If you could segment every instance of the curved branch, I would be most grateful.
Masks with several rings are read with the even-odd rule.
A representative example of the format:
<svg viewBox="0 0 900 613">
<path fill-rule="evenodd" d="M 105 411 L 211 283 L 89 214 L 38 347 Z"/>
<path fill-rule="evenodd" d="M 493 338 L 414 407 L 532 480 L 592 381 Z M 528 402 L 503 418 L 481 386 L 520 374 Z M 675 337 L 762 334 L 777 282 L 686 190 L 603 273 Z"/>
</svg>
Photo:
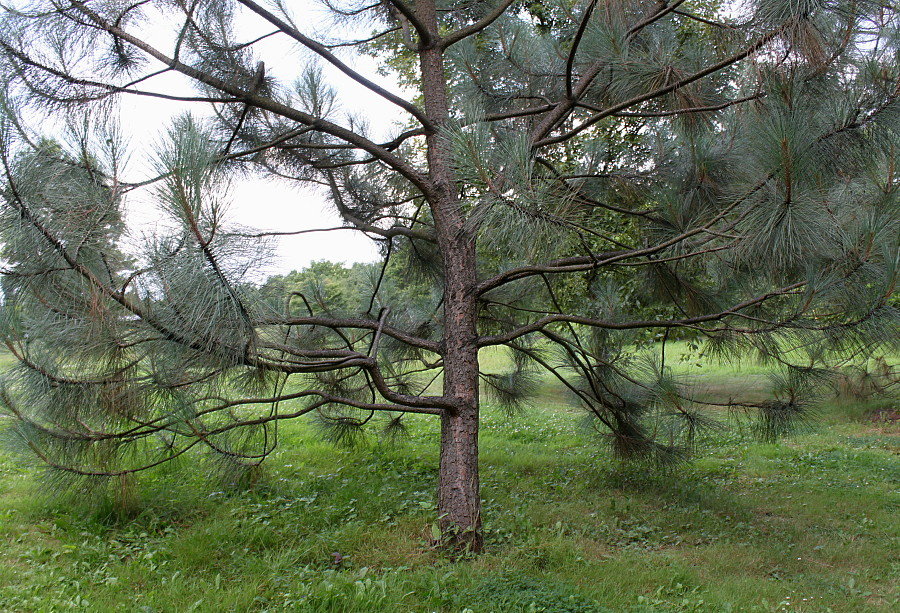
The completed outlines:
<svg viewBox="0 0 900 613">
<path fill-rule="evenodd" d="M 367 370 L 376 389 L 386 400 L 406 406 L 430 409 L 438 409 L 438 414 L 443 414 L 443 410 L 456 411 L 461 405 L 458 399 L 441 396 L 415 396 L 399 393 L 391 389 L 381 373 L 374 358 L 370 358 L 362 367 Z"/>
<path fill-rule="evenodd" d="M 738 29 L 738 26 L 731 24 L 708 19 L 690 12 L 681 10 L 676 10 L 673 12 L 677 15 L 685 17 L 689 19 L 715 27 L 723 29 L 734 30 Z"/>
<path fill-rule="evenodd" d="M 341 217 L 351 224 L 358 230 L 386 238 L 391 238 L 395 236 L 404 236 L 411 239 L 417 239 L 434 243 L 435 239 L 432 233 L 396 225 L 388 229 L 383 229 L 367 222 L 356 215 L 344 202 L 343 196 L 334 177 L 334 173 L 329 169 L 325 173 L 335 204 Z"/>
<path fill-rule="evenodd" d="M 673 116 L 690 113 L 698 113 L 719 111 L 732 106 L 746 102 L 757 100 L 764 97 L 766 93 L 759 93 L 752 95 L 732 100 L 716 105 L 711 106 L 695 107 L 665 111 L 631 112 L 623 112 L 615 113 L 615 117 L 648 118 L 652 118 Z M 599 111 L 600 109 L 591 105 L 581 103 L 578 105 L 591 110 Z"/>
<path fill-rule="evenodd" d="M 562 273 L 579 272 L 613 264 L 630 258 L 652 255 L 698 234 L 710 233 L 710 229 L 749 197 L 765 185 L 771 179 L 770 175 L 727 206 L 703 226 L 688 231 L 653 246 L 640 249 L 617 251 L 604 254 L 592 254 L 585 256 L 575 256 L 542 264 L 520 267 L 506 271 L 479 284 L 476 290 L 479 295 L 514 280 L 543 273 Z M 601 260 L 596 259 L 600 255 L 606 256 Z"/>
<path fill-rule="evenodd" d="M 528 277 L 546 273 L 575 272 L 590 270 L 609 263 L 612 259 L 634 253 L 630 249 L 585 256 L 575 256 L 549 261 L 543 264 L 528 265 L 511 269 L 481 282 L 476 289 L 476 294 L 481 295 L 506 283 Z"/>
<path fill-rule="evenodd" d="M 393 27 L 373 35 L 367 38 L 337 43 L 323 43 L 323 46 L 329 49 L 334 49 L 344 47 L 354 47 L 371 42 L 390 34 L 402 30 L 399 26 L 397 27 Z"/>
<path fill-rule="evenodd" d="M 320 402 L 315 403 L 313 407 L 306 407 L 293 413 L 281 413 L 252 420 L 243 420 L 208 432 L 207 434 L 218 434 L 227 430 L 247 425 L 258 425 L 280 419 L 289 419 L 301 416 L 327 403 L 343 405 L 365 410 L 380 411 L 387 411 L 439 415 L 444 411 L 431 407 L 413 407 L 400 404 L 372 403 L 363 402 L 341 397 L 319 390 L 304 390 L 294 393 L 264 398 L 243 399 L 225 402 L 212 408 L 201 411 L 198 415 L 202 415 L 230 408 L 254 404 L 268 404 L 307 397 L 316 396 L 320 398 Z"/>
<path fill-rule="evenodd" d="M 567 98 L 572 99 L 573 95 L 572 79 L 574 66 L 575 57 L 583 35 L 587 28 L 589 19 L 596 5 L 597 0 L 591 0 L 585 11 L 575 35 L 567 58 L 566 67 L 566 92 Z"/>
<path fill-rule="evenodd" d="M 443 409 L 424 406 L 406 406 L 401 404 L 365 403 L 332 395 L 318 390 L 304 390 L 306 391 L 270 398 L 256 398 L 225 402 L 197 413 L 196 418 L 232 407 L 253 404 L 269 404 L 273 402 L 312 396 L 320 397 L 318 401 L 291 413 L 274 413 L 254 419 L 239 420 L 210 430 L 199 430 L 195 427 L 191 427 L 195 439 L 179 450 L 156 461 L 133 468 L 114 471 L 107 471 L 69 466 L 54 462 L 32 442 L 27 443 L 32 450 L 45 464 L 59 470 L 84 476 L 98 476 L 111 477 L 128 475 L 157 466 L 177 458 L 201 442 L 210 444 L 207 438 L 235 429 L 296 418 L 316 410 L 329 403 L 340 404 L 366 410 L 437 415 L 442 415 Z M 57 432 L 46 428 L 28 419 L 30 424 L 51 436 L 70 438 L 74 435 L 83 440 L 96 441 L 117 439 L 132 440 L 168 430 L 173 426 L 171 422 L 149 424 L 121 433 L 85 433 Z M 19 413 L 18 419 L 27 419 Z"/>
<path fill-rule="evenodd" d="M 489 13 L 473 24 L 450 34 L 442 38 L 438 43 L 441 48 L 445 49 L 454 44 L 488 27 L 506 11 L 512 4 L 516 0 L 503 0 Z"/>
<path fill-rule="evenodd" d="M 475 123 L 497 121 L 501 120 L 535 115 L 543 113 L 553 109 L 556 105 L 548 104 L 540 106 L 485 115 L 481 120 L 469 121 L 462 124 L 464 126 L 470 125 Z"/>
<path fill-rule="evenodd" d="M 662 96 L 730 66 L 752 55 L 775 38 L 779 31 L 777 30 L 767 34 L 742 51 L 700 71 L 694 73 L 676 82 L 644 94 L 640 94 L 630 99 L 614 105 L 590 117 L 577 126 L 566 132 L 554 137 L 545 137 L 557 122 L 544 121 L 532 136 L 532 147 L 538 148 L 567 141 L 603 119 L 640 103 Z M 552 115 L 563 115 L 575 105 L 575 101 L 568 100 L 559 104 L 559 110 Z M 589 76 L 593 78 L 596 74 L 588 74 L 582 81 Z"/>
<path fill-rule="evenodd" d="M 104 90 L 90 99 L 101 99 L 115 94 L 122 93 L 182 102 L 200 102 L 219 103 L 236 102 L 242 99 L 238 97 L 180 96 L 166 93 L 132 89 L 133 86 L 170 71 L 169 67 L 152 72 L 122 85 L 113 85 L 108 83 L 75 77 L 63 71 L 38 61 L 0 40 L 0 48 L 24 64 L 53 75 L 69 84 Z M 55 98 L 55 100 L 64 102 L 83 101 L 85 98 Z"/>
</svg>

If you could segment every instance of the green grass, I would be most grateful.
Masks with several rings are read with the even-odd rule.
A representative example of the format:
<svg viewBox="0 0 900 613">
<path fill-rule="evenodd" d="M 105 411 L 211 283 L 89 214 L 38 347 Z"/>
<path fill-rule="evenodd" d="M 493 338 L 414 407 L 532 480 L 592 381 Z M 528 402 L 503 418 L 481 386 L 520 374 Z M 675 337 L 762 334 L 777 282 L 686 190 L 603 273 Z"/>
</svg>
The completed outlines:
<svg viewBox="0 0 900 613">
<path fill-rule="evenodd" d="M 834 403 L 822 409 L 822 418 L 813 431 L 778 445 L 758 444 L 734 432 L 711 439 L 695 461 L 666 476 L 615 465 L 601 443 L 580 428 L 580 414 L 563 404 L 561 391 L 547 383 L 534 409 L 514 419 L 488 405 L 484 410 L 480 453 L 486 552 L 474 559 L 452 560 L 429 548 L 427 536 L 434 518 L 437 454 L 437 422 L 424 418 L 415 419 L 409 441 L 393 447 L 372 438 L 361 449 L 340 449 L 318 441 L 313 428 L 301 421 L 285 428 L 281 447 L 270 460 L 265 477 L 252 492 L 219 492 L 186 465 L 142 476 L 125 508 L 106 502 L 51 499 L 42 494 L 38 471 L 0 455 L 0 611 L 279 611 L 500 613 L 532 611 L 630 613 L 699 612 L 889 612 L 900 606 L 900 521 L 900 442 L 897 422 L 873 422 L 859 403 Z M 745 375 L 703 365 L 701 383 L 719 388 Z M 332 551 L 344 557 L 336 567 Z"/>
</svg>

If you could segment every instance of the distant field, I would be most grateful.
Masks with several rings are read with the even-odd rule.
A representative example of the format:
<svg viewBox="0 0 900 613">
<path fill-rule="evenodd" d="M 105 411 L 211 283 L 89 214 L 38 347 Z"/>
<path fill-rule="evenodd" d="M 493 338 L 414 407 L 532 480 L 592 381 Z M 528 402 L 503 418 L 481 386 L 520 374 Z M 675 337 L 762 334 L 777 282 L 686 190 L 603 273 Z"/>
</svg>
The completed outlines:
<svg viewBox="0 0 900 613">
<path fill-rule="evenodd" d="M 250 493 L 219 492 L 186 465 L 142 476 L 130 505 L 47 498 L 37 471 L 0 454 L 0 611 L 231 611 L 515 613 L 540 612 L 649 613 L 894 612 L 900 605 L 900 426 L 889 418 L 897 408 L 896 399 L 834 400 L 821 407 L 821 418 L 812 431 L 777 445 L 759 444 L 735 431 L 712 436 L 694 462 L 666 475 L 616 465 L 597 436 L 582 429 L 579 411 L 566 405 L 559 389 L 547 381 L 533 409 L 513 419 L 487 404 L 481 434 L 482 493 L 487 552 L 473 560 L 452 561 L 425 544 L 434 516 L 438 424 L 425 418 L 413 420 L 410 439 L 397 447 L 372 438 L 359 449 L 340 449 L 319 441 L 308 422 L 290 424 L 262 482 Z M 678 362 L 677 351 L 668 357 L 703 389 L 739 395 L 761 393 L 762 371 L 750 364 L 739 371 L 716 365 Z M 484 355 L 488 367 L 502 368 L 502 356 Z"/>
</svg>

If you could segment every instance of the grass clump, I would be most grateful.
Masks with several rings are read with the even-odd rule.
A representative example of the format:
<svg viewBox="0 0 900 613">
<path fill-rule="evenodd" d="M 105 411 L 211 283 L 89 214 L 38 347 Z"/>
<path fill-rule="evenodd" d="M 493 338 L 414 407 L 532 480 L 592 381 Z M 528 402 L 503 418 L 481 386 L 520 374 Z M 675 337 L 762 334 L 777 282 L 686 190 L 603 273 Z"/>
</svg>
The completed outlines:
<svg viewBox="0 0 900 613">
<path fill-rule="evenodd" d="M 509 573 L 505 574 L 485 576 L 465 592 L 461 601 L 474 603 L 464 608 L 476 613 L 498 613 L 502 611 L 519 611 L 531 613 L 612 613 L 610 610 L 583 596 L 572 587 L 551 579 L 540 579 L 520 573 Z"/>
</svg>

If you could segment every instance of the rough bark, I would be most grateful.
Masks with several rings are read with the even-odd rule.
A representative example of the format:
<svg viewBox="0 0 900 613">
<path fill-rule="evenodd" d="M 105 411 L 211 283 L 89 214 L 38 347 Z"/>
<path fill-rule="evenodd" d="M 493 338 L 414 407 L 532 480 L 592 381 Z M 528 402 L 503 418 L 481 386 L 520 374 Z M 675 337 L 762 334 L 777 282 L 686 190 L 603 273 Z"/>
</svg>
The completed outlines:
<svg viewBox="0 0 900 613">
<path fill-rule="evenodd" d="M 478 409 L 477 405 L 454 414 L 446 414 L 442 416 L 437 508 L 442 538 L 442 545 L 452 550 L 481 551 L 483 544 L 480 511 L 480 496 L 478 466 Z"/>
<path fill-rule="evenodd" d="M 454 549 L 465 549 L 475 552 L 480 551 L 483 542 L 480 517 L 480 496 L 478 470 L 478 427 L 479 419 L 478 374 L 475 289 L 476 285 L 474 244 L 463 235 L 448 238 L 449 247 L 444 254 L 445 285 L 444 290 L 444 396 L 454 400 L 458 408 L 446 411 L 442 414 L 437 512 L 445 546 Z"/>
<path fill-rule="evenodd" d="M 430 191 L 428 198 L 435 226 L 435 238 L 441 253 L 444 276 L 443 300 L 444 310 L 444 329 L 441 345 L 444 368 L 443 394 L 445 398 L 452 401 L 456 408 L 445 411 L 442 417 L 437 509 L 444 547 L 478 552 L 482 546 L 478 468 L 478 422 L 477 273 L 474 236 L 467 230 L 455 183 L 448 143 L 440 131 L 449 118 L 447 92 L 443 68 L 442 48 L 437 41 L 437 20 L 433 2 L 419 2 L 416 9 L 420 23 L 435 35 L 421 41 L 419 55 L 425 113 L 434 128 L 426 136 Z"/>
</svg>

